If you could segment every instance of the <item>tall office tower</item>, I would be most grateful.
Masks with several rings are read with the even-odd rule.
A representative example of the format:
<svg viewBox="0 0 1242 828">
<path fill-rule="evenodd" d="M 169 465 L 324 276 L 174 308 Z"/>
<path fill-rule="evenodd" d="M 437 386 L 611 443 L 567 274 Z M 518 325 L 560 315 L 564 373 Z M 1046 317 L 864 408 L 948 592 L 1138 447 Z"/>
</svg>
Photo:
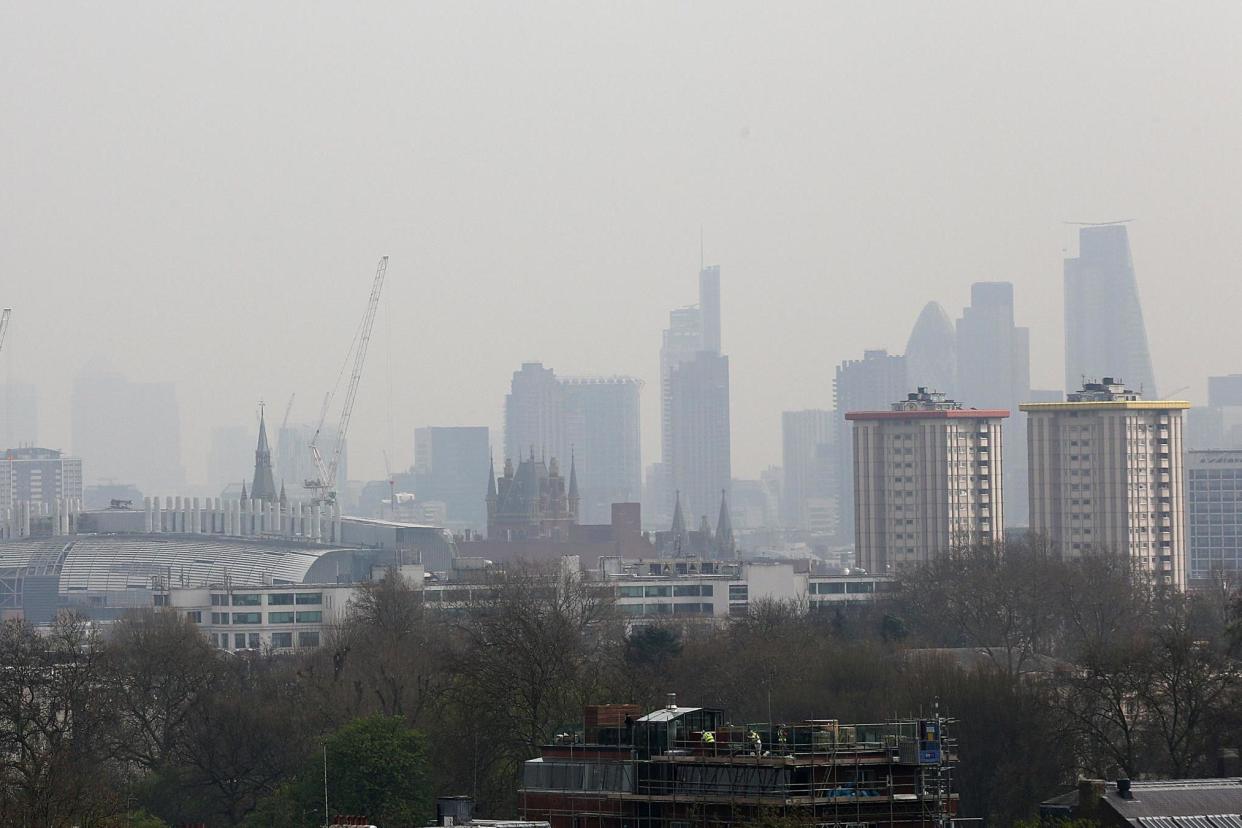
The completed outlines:
<svg viewBox="0 0 1242 828">
<path fill-rule="evenodd" d="M 222 491 L 230 485 L 235 486 L 245 479 L 253 461 L 254 444 L 251 429 L 244 426 L 225 426 L 211 429 L 207 461 L 207 484 L 213 491 Z M 300 486 L 302 481 L 298 480 L 296 485 Z"/>
<path fill-rule="evenodd" d="M 833 471 L 829 463 L 835 432 L 832 412 L 824 409 L 782 412 L 782 449 L 783 486 L 781 493 L 781 506 L 782 520 L 786 528 L 809 529 L 812 515 L 822 509 L 831 496 L 832 490 L 830 477 Z"/>
<path fill-rule="evenodd" d="M 1208 377 L 1208 406 L 1191 409 L 1188 413 L 1187 432 L 1187 446 L 1192 449 L 1242 449 L 1242 374 Z"/>
<path fill-rule="evenodd" d="M 882 411 L 849 411 L 844 416 L 853 423 L 856 563 L 871 573 L 889 573 L 906 565 L 925 563 L 957 546 L 997 544 L 1003 537 L 1003 451 L 1002 422 L 1010 413 L 1003 409 L 968 409 L 940 394 L 922 388 Z"/>
<path fill-rule="evenodd" d="M 701 269 L 699 280 L 699 305 L 671 311 L 669 326 L 663 333 L 660 355 L 661 383 L 661 462 L 655 472 L 662 477 L 655 483 L 663 493 L 680 491 L 683 505 L 691 514 L 702 515 L 714 512 L 722 490 L 727 490 L 731 482 L 729 419 L 728 358 L 721 354 L 721 324 L 720 273 L 718 265 Z M 653 521 L 662 522 L 672 505 L 665 498 L 659 513 L 649 516 Z"/>
<path fill-rule="evenodd" d="M 423 427 L 415 429 L 414 464 L 414 492 L 419 502 L 443 502 L 446 507 L 448 528 L 482 531 L 486 528 L 487 518 L 485 502 L 479 495 L 483 481 L 488 479 L 491 457 L 489 429 L 485 427 Z"/>
<path fill-rule="evenodd" d="M 669 457 L 674 491 L 679 492 L 683 507 L 689 514 L 700 517 L 714 513 L 723 493 L 727 495 L 731 482 L 731 451 L 729 365 L 727 356 L 701 351 L 693 359 L 679 364 L 670 371 L 669 404 L 672 425 Z"/>
<path fill-rule="evenodd" d="M 1007 282 L 979 282 L 971 285 L 971 303 L 956 323 L 959 397 L 980 408 L 1005 408 L 1016 414 L 1007 425 L 1010 444 L 1016 446 L 1026 446 L 1025 417 L 1018 408 L 1021 403 L 1032 401 L 1030 383 L 1029 329 L 1014 325 L 1014 286 Z M 1010 525 L 1026 525 L 1028 520 L 1028 475 L 1025 451 L 1012 452 L 1006 463 L 1005 498 L 1005 513 Z"/>
<path fill-rule="evenodd" d="M 836 369 L 834 384 L 834 417 L 836 430 L 834 466 L 834 491 L 837 504 L 838 542 L 843 545 L 853 543 L 855 536 L 854 525 L 853 440 L 845 414 L 850 411 L 873 411 L 886 410 L 893 400 L 902 398 L 907 392 L 906 362 L 903 356 L 890 355 L 885 349 L 865 350 L 862 360 L 845 360 Z"/>
<path fill-rule="evenodd" d="M 23 501 L 54 505 L 58 498 L 68 498 L 79 499 L 83 497 L 82 462 L 79 458 L 63 456 L 61 451 L 34 447 L 7 449 L 0 456 L 0 511 L 12 508 L 14 504 Z"/>
<path fill-rule="evenodd" d="M 1064 555 L 1075 555 L 1092 550 L 1124 553 L 1165 583 L 1184 586 L 1186 573 L 1183 480 L 1182 412 L 1190 406 L 1186 402 L 1145 400 L 1108 376 L 1099 383 L 1088 383 L 1061 403 L 1030 403 L 1020 406 L 1028 415 L 1028 459 L 1030 470 L 1030 529 L 1044 535 Z"/>
<path fill-rule="evenodd" d="M 568 446 L 565 439 L 564 409 L 562 388 L 553 371 L 537 362 L 523 363 L 519 371 L 513 372 L 510 391 L 505 400 L 505 457 L 519 463 L 531 453 L 544 459 L 568 457 Z"/>
<path fill-rule="evenodd" d="M 318 479 L 319 473 L 315 467 L 309 447 L 317 429 L 314 424 L 288 423 L 278 430 L 274 462 L 276 490 L 285 485 L 289 498 L 310 498 L 312 494 L 305 486 L 306 481 Z M 325 463 L 329 463 L 337 445 L 337 428 L 325 425 L 319 435 L 317 443 Z M 341 447 L 341 454 L 337 466 L 336 485 L 338 492 L 344 492 L 349 479 L 348 472 L 348 439 Z"/>
<path fill-rule="evenodd" d="M 932 301 L 925 306 L 919 316 L 908 340 L 905 353 L 907 381 L 909 385 L 924 387 L 949 395 L 957 392 L 957 344 L 953 325 L 947 314 L 939 303 Z"/>
<path fill-rule="evenodd" d="M 603 524 L 611 521 L 612 503 L 638 502 L 642 494 L 641 437 L 639 401 L 642 381 L 629 377 L 581 377 L 561 379 L 566 440 L 576 469 L 580 490 L 579 521 L 589 524 Z"/>
<path fill-rule="evenodd" d="M 1064 260 L 1064 281 L 1066 390 L 1071 391 L 1087 380 L 1097 380 L 1105 374 L 1122 379 L 1142 393 L 1154 397 L 1157 392 L 1136 279 L 1125 224 L 1081 227 L 1079 234 L 1079 257 Z"/>
<path fill-rule="evenodd" d="M 1188 582 L 1192 585 L 1220 577 L 1234 579 L 1242 570 L 1242 450 L 1187 451 L 1186 455 L 1188 560 Z"/>
<path fill-rule="evenodd" d="M 76 377 L 72 391 L 71 416 L 73 450 L 91 473 L 91 481 L 113 481 L 133 484 L 148 492 L 179 491 L 184 483 L 180 436 L 180 417 L 175 386 L 167 382 L 144 383 L 132 382 L 116 372 L 84 372 Z"/>
<path fill-rule="evenodd" d="M 0 383 L 0 439 L 3 445 L 11 447 L 38 445 L 38 406 L 37 389 L 33 384 L 18 382 Z"/>
</svg>

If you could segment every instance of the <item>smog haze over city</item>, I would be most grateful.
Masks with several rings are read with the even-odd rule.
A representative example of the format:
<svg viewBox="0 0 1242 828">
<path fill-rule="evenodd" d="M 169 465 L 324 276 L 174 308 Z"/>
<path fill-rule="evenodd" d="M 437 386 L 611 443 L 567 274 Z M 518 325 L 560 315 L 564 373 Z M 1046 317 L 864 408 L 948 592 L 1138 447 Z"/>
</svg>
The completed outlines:
<svg viewBox="0 0 1242 828">
<path fill-rule="evenodd" d="M 1077 254 L 1077 223 L 1131 219 L 1129 233 L 1159 389 L 1202 401 L 1206 376 L 1238 368 L 1233 332 L 1242 227 L 1236 195 L 1242 185 L 1242 8 L 1234 3 L 402 3 L 50 4 L 7 2 L 0 11 L 0 74 L 5 112 L 0 171 L 0 304 L 14 308 L 0 378 L 38 386 L 40 444 L 71 450 L 69 391 L 78 372 L 108 367 L 135 381 L 175 381 L 187 480 L 203 480 L 211 428 L 254 424 L 259 400 L 279 411 L 296 391 L 293 421 L 315 422 L 322 395 L 333 387 L 381 253 L 392 258 L 350 436 L 350 476 L 366 480 L 411 463 L 414 426 L 491 425 L 498 455 L 508 379 L 523 361 L 540 361 L 560 374 L 624 374 L 643 378 L 643 462 L 659 459 L 659 343 L 671 308 L 695 303 L 700 257 L 721 267 L 723 346 L 731 361 L 733 474 L 752 477 L 780 459 L 780 410 L 832 406 L 833 365 L 873 347 L 900 354 L 920 308 L 936 299 L 955 319 L 976 280 L 1013 281 L 1017 322 L 1031 328 L 1032 386 L 1062 386 L 1062 258 Z"/>
</svg>

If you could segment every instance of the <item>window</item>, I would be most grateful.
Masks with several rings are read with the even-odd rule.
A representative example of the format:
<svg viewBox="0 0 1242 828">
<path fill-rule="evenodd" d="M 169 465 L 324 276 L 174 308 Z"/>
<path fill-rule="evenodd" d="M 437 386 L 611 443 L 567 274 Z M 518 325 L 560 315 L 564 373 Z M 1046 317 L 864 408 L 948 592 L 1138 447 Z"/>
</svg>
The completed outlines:
<svg viewBox="0 0 1242 828">
<path fill-rule="evenodd" d="M 268 612 L 268 622 L 271 624 L 287 624 L 294 623 L 295 619 L 295 613 L 291 611 L 286 612 Z"/>
<path fill-rule="evenodd" d="M 670 586 L 665 585 L 661 586 L 649 586 L 645 587 L 645 597 L 670 597 L 671 593 L 671 589 Z"/>
<path fill-rule="evenodd" d="M 729 587 L 729 600 L 734 601 L 739 600 L 744 601 L 748 600 L 748 585 L 744 584 L 731 584 Z"/>
<path fill-rule="evenodd" d="M 259 633 L 249 633 L 248 636 L 249 644 L 249 648 L 254 649 L 259 649 L 261 646 L 261 638 Z"/>
<path fill-rule="evenodd" d="M 296 605 L 314 605 L 322 603 L 322 593 L 297 593 L 295 599 Z"/>
<path fill-rule="evenodd" d="M 229 622 L 229 617 L 227 613 L 217 613 L 213 612 L 211 615 L 212 624 L 227 625 Z"/>
<path fill-rule="evenodd" d="M 644 608 L 644 614 L 650 615 L 667 614 L 672 614 L 674 605 L 666 603 L 657 603 L 655 604 L 646 604 Z"/>
<path fill-rule="evenodd" d="M 234 637 L 236 649 L 246 649 L 246 634 L 242 633 L 237 633 Z"/>
<path fill-rule="evenodd" d="M 710 585 L 700 585 L 700 597 L 713 597 L 713 586 L 709 584 Z"/>
<path fill-rule="evenodd" d="M 277 633 L 271 634 L 271 646 L 277 649 L 293 647 L 293 633 L 289 632 Z"/>
<path fill-rule="evenodd" d="M 257 612 L 248 612 L 244 613 L 232 613 L 232 624 L 257 624 L 261 623 L 261 613 Z"/>
<path fill-rule="evenodd" d="M 700 595 L 700 587 L 697 585 L 675 585 L 673 588 L 673 597 L 696 597 Z"/>
<path fill-rule="evenodd" d="M 261 594 L 233 594 L 232 601 L 233 606 L 259 606 L 261 603 Z"/>
<path fill-rule="evenodd" d="M 840 594 L 844 593 L 845 584 L 840 582 L 821 582 L 812 586 L 817 587 L 816 594 L 824 595 L 833 594 Z"/>
<path fill-rule="evenodd" d="M 643 586 L 621 586 L 618 590 L 619 597 L 626 598 L 639 598 L 643 597 Z"/>
<path fill-rule="evenodd" d="M 294 597 L 293 593 L 279 593 L 277 594 L 268 594 L 268 605 L 272 606 L 283 605 L 294 605 Z"/>
<path fill-rule="evenodd" d="M 874 593 L 874 582 L 850 582 L 846 584 L 846 592 L 851 594 Z"/>
<path fill-rule="evenodd" d="M 202 620 L 202 612 L 197 610 L 193 611 L 187 611 L 185 614 L 188 620 L 196 624 L 201 624 Z"/>
<path fill-rule="evenodd" d="M 227 595 L 219 594 L 211 594 L 211 602 L 212 606 L 227 606 L 228 604 Z"/>
<path fill-rule="evenodd" d="M 320 636 L 318 632 L 298 632 L 298 647 L 318 647 L 320 644 Z"/>
<path fill-rule="evenodd" d="M 322 611 L 298 611 L 296 614 L 296 621 L 299 623 L 318 623 L 322 621 Z"/>
<path fill-rule="evenodd" d="M 209 635 L 209 640 L 212 647 L 218 647 L 219 643 L 217 634 L 213 633 Z"/>
</svg>

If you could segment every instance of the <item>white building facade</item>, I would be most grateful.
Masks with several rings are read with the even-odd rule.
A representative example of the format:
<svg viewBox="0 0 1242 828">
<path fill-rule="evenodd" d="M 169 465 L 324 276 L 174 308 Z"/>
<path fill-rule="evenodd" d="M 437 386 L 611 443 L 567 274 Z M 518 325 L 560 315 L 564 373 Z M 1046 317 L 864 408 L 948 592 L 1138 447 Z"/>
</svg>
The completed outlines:
<svg viewBox="0 0 1242 828">
<path fill-rule="evenodd" d="M 1186 579 L 1186 554 L 1183 453 L 1183 411 L 1190 407 L 1188 402 L 1141 400 L 1137 394 L 1107 376 L 1101 383 L 1087 383 L 1081 391 L 1069 394 L 1066 402 L 1022 404 L 1021 409 L 1028 414 L 1028 446 L 1031 530 L 1044 535 L 1061 553 L 1072 556 L 1093 550 L 1123 552 L 1162 582 L 1184 588 Z"/>
</svg>

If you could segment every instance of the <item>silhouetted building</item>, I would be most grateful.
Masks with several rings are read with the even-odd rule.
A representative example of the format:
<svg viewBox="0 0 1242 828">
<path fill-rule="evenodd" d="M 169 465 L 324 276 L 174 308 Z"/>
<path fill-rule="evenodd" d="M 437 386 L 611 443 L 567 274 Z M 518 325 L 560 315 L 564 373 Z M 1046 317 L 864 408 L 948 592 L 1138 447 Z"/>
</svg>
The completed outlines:
<svg viewBox="0 0 1242 828">
<path fill-rule="evenodd" d="M 490 472 L 485 502 L 487 507 L 489 540 L 568 540 L 570 527 L 578 523 L 579 494 L 575 469 L 572 462 L 568 481 L 561 475 L 557 458 L 553 457 L 549 462 L 535 458 L 533 451 L 528 458 L 522 459 L 515 469 L 511 459 L 506 459 L 503 475 L 497 479 Z"/>
<path fill-rule="evenodd" d="M 1208 377 L 1208 402 L 1206 407 L 1193 408 L 1188 412 L 1187 433 L 1187 443 L 1190 448 L 1199 450 L 1222 449 L 1242 449 L 1242 374 Z"/>
<path fill-rule="evenodd" d="M 553 370 L 537 362 L 523 364 L 512 376 L 510 391 L 505 400 L 505 457 L 520 458 L 532 450 L 539 456 L 546 458 L 568 456 L 568 447 L 565 437 L 564 406 L 562 388 Z"/>
<path fill-rule="evenodd" d="M 953 324 L 941 305 L 933 300 L 923 308 L 910 335 L 905 352 L 906 372 L 908 386 L 921 386 L 946 394 L 955 394 L 957 387 L 957 343 Z"/>
<path fill-rule="evenodd" d="M 811 516 L 831 499 L 833 490 L 831 456 L 836 432 L 832 411 L 812 410 L 782 412 L 782 452 L 783 486 L 781 493 L 781 508 L 784 525 L 790 528 L 810 528 Z"/>
<path fill-rule="evenodd" d="M 54 505 L 58 500 L 83 498 L 82 461 L 75 457 L 66 457 L 58 450 L 33 447 L 7 449 L 0 456 L 0 511 L 11 509 L 18 501 L 34 504 Z"/>
<path fill-rule="evenodd" d="M 478 497 L 479 482 L 488 472 L 490 464 L 490 440 L 488 427 L 423 427 L 415 430 L 415 443 L 413 477 L 413 493 L 419 502 L 441 502 L 445 504 L 448 525 L 455 530 L 469 528 L 480 531 L 488 524 L 485 505 Z"/>
<path fill-rule="evenodd" d="M 718 265 L 701 270 L 699 281 L 699 305 L 671 311 L 669 328 L 664 331 L 660 356 L 661 380 L 661 426 L 662 440 L 661 463 L 655 470 L 660 479 L 653 481 L 659 492 L 658 506 L 666 509 L 666 494 L 679 490 L 687 508 L 693 513 L 705 514 L 714 507 L 718 492 L 729 487 L 731 479 L 729 377 L 728 358 L 721 354 L 720 274 Z"/>
<path fill-rule="evenodd" d="M 642 381 L 631 377 L 578 377 L 560 379 L 563 403 L 566 441 L 578 472 L 582 501 L 580 519 L 586 523 L 603 523 L 609 520 L 612 503 L 639 501 L 642 493 L 641 436 L 639 399 Z"/>
<path fill-rule="evenodd" d="M 180 437 L 180 416 L 175 387 L 172 383 L 133 383 L 120 374 L 108 372 L 96 373 L 84 371 L 77 376 L 73 385 L 71 411 L 73 452 L 83 461 L 92 481 L 120 480 L 133 482 L 141 489 L 172 491 L 180 489 L 184 481 Z"/>
<path fill-rule="evenodd" d="M 1045 535 L 1061 555 L 1077 556 L 1090 551 L 1123 553 L 1164 583 L 1184 587 L 1186 574 L 1182 412 L 1190 406 L 1186 402 L 1145 400 L 1120 382 L 1106 376 L 1101 383 L 1087 383 L 1062 403 L 1027 403 L 1021 409 L 1028 413 L 1028 452 L 1030 468 L 1030 529 Z"/>
<path fill-rule="evenodd" d="M 884 349 L 865 350 L 862 360 L 846 360 L 837 367 L 834 382 L 835 419 L 837 432 L 835 442 L 836 449 L 834 482 L 838 520 L 838 541 L 843 544 L 852 543 L 854 539 L 854 463 L 852 431 L 844 415 L 850 411 L 869 411 L 886 410 L 892 401 L 903 397 L 907 390 L 907 375 L 904 357 L 891 355 Z"/>
<path fill-rule="evenodd" d="M 1029 328 L 1015 326 L 1013 284 L 1006 282 L 978 282 L 971 285 L 971 305 L 965 308 L 957 324 L 958 397 L 980 408 L 1009 409 L 1015 416 L 1005 425 L 1010 445 L 1022 447 L 1026 445 L 1026 418 L 1017 407 L 1022 403 L 1033 401 L 1030 386 Z M 1025 450 L 1011 452 L 1006 460 L 1005 505 L 1006 520 L 1011 525 L 1025 526 L 1028 521 L 1028 474 Z"/>
<path fill-rule="evenodd" d="M 254 458 L 254 469 L 250 494 L 252 499 L 268 503 L 275 501 L 278 496 L 273 474 L 271 451 L 268 441 L 265 420 L 265 413 L 261 407 L 259 433 Z"/>
<path fill-rule="evenodd" d="M 844 416 L 853 423 L 856 548 L 856 563 L 870 573 L 885 574 L 904 566 L 925 563 L 959 545 L 994 545 L 1003 538 L 1003 445 L 1002 422 L 1010 413 L 1004 409 L 972 409 L 922 387 L 882 411 L 850 411 Z"/>
<path fill-rule="evenodd" d="M 38 434 L 38 402 L 37 389 L 33 384 L 20 382 L 0 383 L 0 439 L 3 445 L 13 447 L 37 445 L 39 441 Z"/>
<path fill-rule="evenodd" d="M 1079 256 L 1064 260 L 1065 357 L 1065 388 L 1070 391 L 1089 379 L 1106 375 L 1123 377 L 1142 394 L 1153 397 L 1157 394 L 1141 303 L 1125 224 L 1082 227 L 1079 232 Z"/>
</svg>

